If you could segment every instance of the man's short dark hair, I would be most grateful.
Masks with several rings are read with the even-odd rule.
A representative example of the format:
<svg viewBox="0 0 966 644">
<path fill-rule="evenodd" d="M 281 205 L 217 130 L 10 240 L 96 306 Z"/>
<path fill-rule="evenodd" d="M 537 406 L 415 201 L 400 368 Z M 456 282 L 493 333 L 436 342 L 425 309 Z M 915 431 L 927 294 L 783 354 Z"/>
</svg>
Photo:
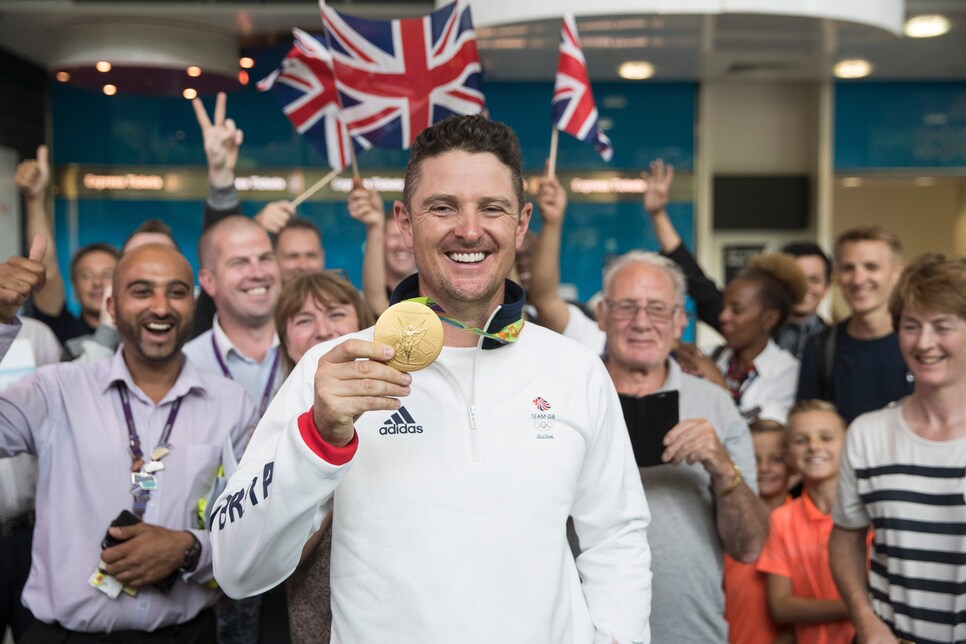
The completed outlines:
<svg viewBox="0 0 966 644">
<path fill-rule="evenodd" d="M 802 241 L 804 242 L 794 242 L 786 244 L 781 247 L 780 251 L 794 257 L 813 256 L 817 256 L 821 258 L 825 267 L 825 275 L 826 283 L 829 283 L 831 279 L 832 266 L 830 258 L 827 256 L 819 245 L 813 242 Z"/>
<path fill-rule="evenodd" d="M 403 195 L 403 201 L 407 209 L 411 209 L 411 198 L 420 177 L 420 169 L 423 161 L 454 150 L 472 153 L 491 153 L 510 170 L 519 209 L 524 205 L 524 186 L 521 166 L 522 162 L 519 142 L 515 134 L 509 127 L 479 114 L 466 116 L 451 116 L 425 129 L 416 137 L 407 167 Z"/>
<path fill-rule="evenodd" d="M 322 246 L 322 233 L 316 224 L 307 218 L 299 217 L 295 217 L 288 221 L 287 223 L 272 239 L 273 248 L 277 248 L 278 240 L 284 231 L 293 230 L 303 230 L 312 232 L 317 235 Z"/>
<path fill-rule="evenodd" d="M 130 233 L 121 246 L 121 255 L 125 252 L 128 244 L 134 236 L 143 233 L 161 234 L 167 236 L 171 241 L 175 248 L 180 250 L 173 236 L 172 230 L 168 224 L 159 219 L 149 219 L 144 221 L 134 230 Z"/>
<path fill-rule="evenodd" d="M 96 252 L 103 252 L 109 254 L 117 261 L 119 255 L 118 251 L 110 244 L 102 242 L 96 242 L 84 246 L 78 249 L 70 261 L 69 272 L 71 280 L 74 281 L 78 263 L 82 258 L 91 253 Z"/>
</svg>

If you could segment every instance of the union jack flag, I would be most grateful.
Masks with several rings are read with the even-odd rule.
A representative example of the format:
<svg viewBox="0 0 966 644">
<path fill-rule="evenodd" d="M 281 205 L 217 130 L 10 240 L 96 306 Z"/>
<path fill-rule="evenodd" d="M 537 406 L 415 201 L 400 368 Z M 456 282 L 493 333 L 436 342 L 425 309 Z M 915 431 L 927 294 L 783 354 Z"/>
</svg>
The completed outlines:
<svg viewBox="0 0 966 644">
<path fill-rule="evenodd" d="M 564 15 L 555 85 L 552 101 L 553 123 L 556 128 L 569 134 L 582 141 L 594 145 L 605 162 L 612 158 L 613 150 L 611 142 L 599 127 L 598 113 L 593 96 L 585 61 L 581 48 L 573 15 L 569 12 Z"/>
<path fill-rule="evenodd" d="M 551 407 L 550 403 L 541 397 L 537 397 L 532 401 L 538 411 L 542 411 L 541 412 L 549 410 Z"/>
<path fill-rule="evenodd" d="M 272 90 L 295 129 L 326 157 L 331 168 L 340 171 L 351 163 L 351 149 L 352 141 L 341 117 L 335 83 L 331 65 L 331 55 L 322 40 L 298 29 L 293 29 L 294 45 L 282 62 L 281 67 L 257 84 L 259 91 Z M 367 147 L 356 141 L 356 149 Z"/>
<path fill-rule="evenodd" d="M 417 136 L 424 128 L 451 115 L 475 114 L 481 112 L 485 102 L 481 87 L 481 68 L 469 7 L 464 0 L 459 0 L 424 17 L 392 20 L 370 20 L 342 14 L 322 4 L 323 22 L 333 59 L 333 64 L 344 120 L 352 136 L 366 139 L 370 145 L 389 148 L 409 148 Z"/>
</svg>

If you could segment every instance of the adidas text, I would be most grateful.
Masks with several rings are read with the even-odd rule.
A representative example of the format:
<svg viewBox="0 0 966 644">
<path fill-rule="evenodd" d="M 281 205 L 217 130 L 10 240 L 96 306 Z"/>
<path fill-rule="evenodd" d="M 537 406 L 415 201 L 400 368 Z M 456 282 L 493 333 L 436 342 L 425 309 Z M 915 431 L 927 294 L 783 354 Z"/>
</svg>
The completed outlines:
<svg viewBox="0 0 966 644">
<path fill-rule="evenodd" d="M 380 427 L 379 432 L 381 435 L 400 434 L 419 434 L 423 433 L 423 425 L 407 424 L 394 424 L 392 425 L 384 425 Z"/>
</svg>

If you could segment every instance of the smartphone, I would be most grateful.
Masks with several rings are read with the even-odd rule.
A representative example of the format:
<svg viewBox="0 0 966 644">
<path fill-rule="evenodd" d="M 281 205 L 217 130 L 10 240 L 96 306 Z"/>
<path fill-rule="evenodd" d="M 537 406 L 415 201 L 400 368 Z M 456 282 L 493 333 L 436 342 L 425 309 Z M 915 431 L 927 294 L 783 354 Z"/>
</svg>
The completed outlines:
<svg viewBox="0 0 966 644">
<path fill-rule="evenodd" d="M 111 527 L 118 527 L 134 525 L 142 521 L 134 513 L 126 509 L 121 511 L 117 517 L 111 522 Z M 175 570 L 166 578 L 156 582 L 151 586 L 164 593 L 169 593 L 179 575 L 179 571 Z M 122 541 L 111 536 L 109 532 L 106 532 L 101 544 L 103 550 L 120 544 Z"/>
<path fill-rule="evenodd" d="M 665 464 L 660 457 L 665 449 L 663 442 L 664 437 L 679 421 L 679 392 L 675 390 L 639 397 L 620 394 L 619 396 L 632 447 L 638 467 L 648 467 Z"/>
<path fill-rule="evenodd" d="M 121 511 L 117 517 L 111 522 L 110 527 L 122 527 L 136 524 L 140 522 L 139 518 L 129 510 L 126 509 Z M 122 541 L 111 536 L 109 532 L 106 532 L 101 544 L 103 550 L 120 544 Z"/>
</svg>

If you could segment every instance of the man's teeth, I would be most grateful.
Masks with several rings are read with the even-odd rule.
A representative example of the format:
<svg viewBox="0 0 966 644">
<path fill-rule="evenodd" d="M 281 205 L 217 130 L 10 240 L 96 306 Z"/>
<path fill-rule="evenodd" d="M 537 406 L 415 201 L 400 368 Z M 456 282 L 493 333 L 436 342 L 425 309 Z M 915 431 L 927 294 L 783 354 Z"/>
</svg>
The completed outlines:
<svg viewBox="0 0 966 644">
<path fill-rule="evenodd" d="M 475 263 L 483 261 L 485 254 L 481 252 L 476 252 L 474 253 L 450 253 L 449 256 L 453 261 L 464 263 Z"/>
<path fill-rule="evenodd" d="M 146 325 L 149 330 L 154 331 L 164 332 L 169 330 L 174 326 L 170 323 L 151 322 Z"/>
<path fill-rule="evenodd" d="M 259 286 L 246 290 L 247 294 L 255 296 L 265 295 L 267 292 L 267 287 Z"/>
</svg>

